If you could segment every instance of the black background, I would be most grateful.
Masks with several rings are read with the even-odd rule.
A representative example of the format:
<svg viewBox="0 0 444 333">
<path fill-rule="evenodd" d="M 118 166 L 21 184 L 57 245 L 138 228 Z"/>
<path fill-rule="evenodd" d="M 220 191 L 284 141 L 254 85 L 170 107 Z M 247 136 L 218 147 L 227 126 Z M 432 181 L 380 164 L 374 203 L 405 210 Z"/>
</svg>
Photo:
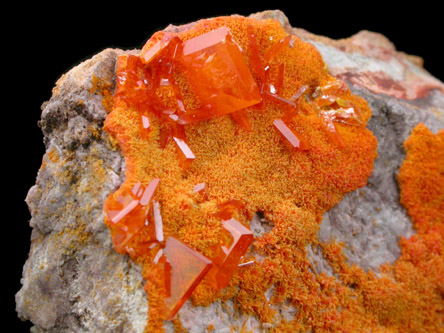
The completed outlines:
<svg viewBox="0 0 444 333">
<path fill-rule="evenodd" d="M 3 165 L 9 167 L 11 176 L 4 176 L 7 182 L 9 178 L 15 182 L 8 186 L 4 183 L 4 190 L 13 188 L 13 198 L 4 199 L 4 223 L 7 233 L 6 238 L 12 240 L 4 254 L 8 260 L 7 275 L 10 281 L 6 287 L 8 293 L 3 299 L 7 309 L 6 317 L 14 324 L 14 332 L 29 331 L 30 323 L 24 323 L 19 320 L 15 311 L 14 294 L 19 290 L 22 268 L 29 252 L 29 242 L 31 230 L 28 224 L 30 216 L 24 200 L 29 189 L 34 183 L 44 152 L 41 132 L 37 125 L 40 115 L 40 105 L 49 99 L 56 80 L 73 66 L 106 48 L 113 47 L 125 49 L 140 48 L 153 32 L 163 29 L 170 23 L 181 24 L 209 17 L 236 14 L 246 15 L 268 9 L 281 9 L 288 16 L 292 26 L 303 28 L 313 33 L 327 36 L 335 39 L 348 37 L 363 29 L 382 33 L 394 43 L 398 50 L 423 57 L 425 61 L 425 68 L 440 80 L 444 80 L 444 72 L 442 64 L 442 20 L 438 8 L 423 2 L 417 3 L 412 7 L 387 7 L 390 3 L 372 3 L 356 2 L 353 6 L 341 1 L 332 1 L 328 5 L 318 1 L 307 4 L 297 1 L 285 5 L 277 1 L 270 5 L 237 5 L 214 1 L 203 7 L 196 3 L 184 3 L 179 7 L 172 2 L 163 1 L 155 7 L 146 5 L 142 6 L 131 1 L 90 5 L 91 3 L 63 3 L 63 8 L 25 5 L 3 14 L 4 21 L 10 14 L 12 21 L 2 31 L 7 36 L 2 53 L 2 80 L 10 85 L 4 92 L 3 100 L 13 101 L 3 112 L 8 116 L 3 118 L 3 134 L 8 133 L 4 140 L 7 151 L 3 157 Z M 10 208 L 11 200 L 15 204 Z"/>
</svg>

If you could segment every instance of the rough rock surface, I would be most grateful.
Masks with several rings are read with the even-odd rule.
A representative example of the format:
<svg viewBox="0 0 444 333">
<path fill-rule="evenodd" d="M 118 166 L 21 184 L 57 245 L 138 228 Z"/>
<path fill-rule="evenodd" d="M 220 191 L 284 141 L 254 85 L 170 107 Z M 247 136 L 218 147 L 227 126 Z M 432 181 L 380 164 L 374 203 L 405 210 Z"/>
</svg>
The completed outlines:
<svg viewBox="0 0 444 333">
<path fill-rule="evenodd" d="M 142 332 L 145 327 L 148 306 L 139 267 L 113 250 L 108 229 L 103 223 L 102 207 L 104 199 L 122 184 L 125 165 L 121 154 L 102 129 L 107 114 L 106 99 L 113 90 L 114 71 L 116 55 L 125 51 L 107 49 L 71 70 L 59 79 L 49 102 L 44 103 L 41 124 L 47 150 L 35 184 L 30 190 L 26 199 L 32 215 L 30 224 L 33 229 L 31 249 L 23 270 L 22 287 L 16 296 L 17 311 L 21 319 L 33 321 L 35 332 Z M 379 265 L 386 262 L 393 263 L 400 255 L 398 236 L 408 237 L 414 233 L 410 219 L 400 204 L 396 175 L 404 157 L 403 142 L 417 123 L 422 122 L 434 132 L 444 127 L 444 85 L 423 70 L 418 59 L 398 52 L 383 36 L 368 32 L 362 32 L 348 39 L 337 41 L 313 35 L 303 30 L 291 28 L 285 15 L 278 11 L 255 14 L 255 18 L 273 17 L 278 19 L 287 31 L 315 45 L 320 51 L 332 74 L 346 80 L 354 92 L 367 100 L 373 112 L 368 127 L 378 138 L 378 155 L 373 173 L 365 187 L 346 195 L 343 201 L 325 215 L 319 233 L 320 241 L 332 238 L 345 242 L 347 259 L 366 270 L 378 271 Z M 253 317 L 235 316 L 233 306 L 216 303 L 206 308 L 194 307 L 188 301 L 179 313 L 182 326 L 192 332 L 204 332 L 211 322 L 217 332 L 230 332 L 231 328 L 261 331 L 267 329 L 267 324 L 261 324 Z M 317 272 L 333 273 L 319 250 L 310 246 L 307 250 L 311 260 L 317 263 Z M 257 215 L 252 224 L 254 234 L 261 234 L 274 226 Z M 289 318 L 296 309 L 283 306 L 279 314 Z M 170 321 L 165 327 L 169 332 L 175 329 Z"/>
</svg>

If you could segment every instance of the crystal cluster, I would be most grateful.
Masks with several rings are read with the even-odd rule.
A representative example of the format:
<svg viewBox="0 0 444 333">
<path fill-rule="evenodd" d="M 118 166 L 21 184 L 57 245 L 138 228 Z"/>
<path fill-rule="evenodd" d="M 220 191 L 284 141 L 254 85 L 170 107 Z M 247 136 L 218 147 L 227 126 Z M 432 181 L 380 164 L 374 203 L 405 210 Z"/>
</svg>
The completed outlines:
<svg viewBox="0 0 444 333">
<path fill-rule="evenodd" d="M 130 192 L 125 195 L 121 195 L 114 200 L 108 200 L 104 208 L 110 222 L 118 227 L 112 239 L 116 250 L 123 253 L 135 254 L 133 249 L 127 245 L 131 239 L 145 228 L 144 240 L 147 244 L 148 249 L 157 251 L 153 261 L 156 266 L 162 266 L 156 270 L 162 272 L 165 284 L 163 292 L 164 296 L 164 305 L 162 312 L 165 319 L 172 319 L 200 282 L 207 274 L 211 284 L 217 289 L 225 288 L 239 267 L 239 263 L 253 241 L 253 233 L 246 227 L 232 217 L 241 205 L 238 201 L 232 200 L 218 206 L 218 210 L 213 215 L 221 218 L 221 222 L 225 231 L 223 245 L 217 247 L 215 256 L 211 260 L 171 236 L 164 241 L 162 218 L 158 202 L 152 198 L 159 183 L 159 179 L 154 179 L 145 188 L 139 183 L 134 185 Z M 196 193 L 205 192 L 205 184 L 201 183 L 195 186 Z M 224 217 L 231 218 L 223 221 Z"/>
<path fill-rule="evenodd" d="M 259 90 L 253 78 L 238 46 L 232 39 L 228 28 L 223 27 L 184 42 L 182 58 L 189 82 L 195 89 L 202 104 L 200 109 L 187 112 L 178 118 L 184 123 L 188 123 L 203 119 L 207 119 L 215 115 L 222 115 L 231 113 L 261 102 Z"/>
<path fill-rule="evenodd" d="M 113 237 L 113 243 L 117 251 L 122 252 L 128 251 L 126 246 L 128 242 L 144 228 L 144 226 L 149 226 L 149 216 L 151 200 L 159 182 L 159 179 L 154 179 L 144 189 L 140 183 L 135 184 L 131 191 L 125 195 L 121 195 L 114 200 L 107 200 L 104 207 L 106 213 L 110 222 L 116 226 L 117 231 Z M 150 227 L 149 234 L 149 242 L 162 240 L 163 236 L 159 236 L 159 228 L 156 230 Z"/>
<path fill-rule="evenodd" d="M 150 126 L 155 117 L 159 123 L 158 145 L 162 150 L 170 144 L 175 145 L 178 163 L 185 172 L 197 158 L 187 141 L 185 126 L 219 116 L 229 115 L 243 130 L 250 131 L 252 126 L 248 114 L 255 106 L 270 103 L 282 109 L 282 116 L 271 122 L 275 129 L 295 151 L 310 151 L 312 147 L 306 137 L 293 128 L 293 120 L 301 112 L 317 114 L 329 138 L 339 146 L 344 146 L 335 126 L 336 122 L 357 126 L 362 125 L 357 106 L 341 97 L 348 92 L 347 84 L 336 80 L 313 90 L 304 84 L 290 96 L 285 95 L 286 64 L 279 61 L 279 56 L 295 46 L 293 37 L 289 35 L 278 41 L 262 55 L 251 25 L 247 32 L 249 55 L 247 62 L 244 52 L 232 37 L 229 28 L 224 26 L 188 39 L 178 34 L 164 32 L 156 35 L 146 43 L 139 55 L 122 55 L 117 58 L 115 100 L 125 103 L 139 114 L 139 131 L 141 137 L 148 140 L 152 130 Z M 253 233 L 235 218 L 244 208 L 243 202 L 234 199 L 218 204 L 211 217 L 219 220 L 222 232 L 219 244 L 212 249 L 212 257 L 208 258 L 171 235 L 164 236 L 161 203 L 155 200 L 156 190 L 163 182 L 156 178 L 144 185 L 139 181 L 129 190 L 107 200 L 104 209 L 113 230 L 113 243 L 117 251 L 137 256 L 136 249 L 130 245 L 139 234 L 146 251 L 153 254 L 152 269 L 163 277 L 162 289 L 163 301 L 162 314 L 165 319 L 172 319 L 194 290 L 205 277 L 215 289 L 225 288 L 238 269 L 251 263 L 240 263 L 253 241 Z M 191 189 L 205 201 L 210 197 L 206 183 L 198 183 Z M 191 103 L 187 98 L 191 91 L 195 101 Z"/>
</svg>

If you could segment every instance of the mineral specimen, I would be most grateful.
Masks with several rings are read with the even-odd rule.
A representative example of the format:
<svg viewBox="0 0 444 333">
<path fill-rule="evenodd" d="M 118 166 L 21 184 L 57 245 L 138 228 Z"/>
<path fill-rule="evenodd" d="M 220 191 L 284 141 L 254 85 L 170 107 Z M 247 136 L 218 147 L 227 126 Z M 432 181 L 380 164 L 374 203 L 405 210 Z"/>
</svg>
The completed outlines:
<svg viewBox="0 0 444 333">
<path fill-rule="evenodd" d="M 333 78 L 325 70 L 316 50 L 309 45 L 284 32 L 276 22 L 265 22 L 263 26 L 253 19 L 227 17 L 202 21 L 191 28 L 178 33 L 160 32 L 148 40 L 136 61 L 125 55 L 118 62 L 118 86 L 113 109 L 105 122 L 105 130 L 116 138 L 128 161 L 127 179 L 117 193 L 122 191 L 135 180 L 144 183 L 147 176 L 160 178 L 158 199 L 164 209 L 162 226 L 171 241 L 164 246 L 163 238 L 155 237 L 165 250 L 145 246 L 153 240 L 150 224 L 137 217 L 137 227 L 129 230 L 117 228 L 114 220 L 105 221 L 111 230 L 115 247 L 120 252 L 124 242 L 129 255 L 143 267 L 150 307 L 148 327 L 159 327 L 159 319 L 172 319 L 196 287 L 220 289 L 227 288 L 253 241 L 253 233 L 241 222 L 258 211 L 290 214 L 281 223 L 291 230 L 290 221 L 295 218 L 291 205 L 301 206 L 306 214 L 315 216 L 340 199 L 346 192 L 364 184 L 371 171 L 376 152 L 376 140 L 364 126 L 371 113 L 364 100 L 351 94 L 346 84 Z M 254 165 L 248 178 L 236 185 L 236 171 L 230 171 L 249 158 L 266 160 L 273 156 L 275 161 L 265 168 Z M 192 197 L 190 179 L 200 177 L 208 186 L 206 201 L 196 202 Z M 269 182 L 269 192 L 258 196 L 257 189 L 246 190 L 254 180 L 263 183 L 262 172 L 270 174 L 276 180 Z M 226 142 L 230 155 L 216 151 L 216 162 L 206 165 L 209 154 L 220 139 Z M 343 160 L 336 168 L 336 175 L 330 179 L 330 166 L 324 156 L 327 151 L 332 151 Z M 137 114 L 152 118 L 149 136 L 131 128 L 141 119 Z M 165 126 L 171 127 L 169 134 L 175 143 L 177 154 L 176 163 L 169 155 L 169 138 L 161 137 Z M 170 248 L 207 257 L 207 263 L 192 255 L 194 259 L 174 260 L 176 253 Z M 274 126 L 295 149 L 283 149 L 270 130 Z M 280 257 L 288 244 L 303 242 L 299 237 L 287 236 L 286 245 L 272 251 Z M 290 172 L 301 164 L 313 164 L 313 171 L 304 170 L 298 175 Z M 269 250 L 259 238 L 255 245 L 257 253 L 266 254 Z M 342 121 L 342 136 L 333 121 L 354 119 L 358 113 L 361 122 Z M 137 206 L 137 201 L 130 201 L 118 216 L 125 215 Z M 317 174 L 326 172 L 323 186 L 315 186 Z M 177 189 L 187 184 L 187 191 L 162 190 L 163 183 Z M 253 67 L 261 73 L 257 80 L 247 64 L 258 61 Z M 208 237 L 186 237 L 196 229 Z M 226 124 L 228 114 L 234 114 L 235 124 Z M 173 196 L 189 202 L 175 206 Z M 106 200 L 105 207 L 117 199 L 115 193 Z M 281 259 L 279 265 L 284 267 L 295 263 Z M 335 193 L 334 197 L 320 202 L 326 193 Z M 253 268 L 247 282 L 262 269 Z M 205 209 L 215 205 L 217 210 L 209 215 Z M 302 188 L 306 188 L 307 196 L 295 194 Z M 228 166 L 222 168 L 217 161 L 222 158 Z M 182 131 L 181 138 L 173 136 L 179 127 Z M 134 122 L 118 120 L 121 116 L 127 119 L 134 118 Z M 221 131 L 212 133 L 211 126 L 217 126 Z M 168 160 L 168 170 L 159 165 Z M 306 59 L 303 68 L 298 63 L 301 58 Z M 249 59 L 250 44 L 255 55 Z M 198 132 L 205 133 L 205 140 L 198 136 Z M 148 154 L 151 163 L 145 166 Z M 227 194 L 234 198 L 224 201 Z M 196 267 L 189 272 L 186 266 Z M 152 267 L 153 262 L 163 268 Z M 203 302 L 195 295 L 195 302 Z M 155 222 L 155 232 L 160 228 Z M 212 175 L 217 170 L 222 174 Z M 130 236 L 121 236 L 125 231 Z M 284 230 L 281 240 L 286 238 Z"/>
<path fill-rule="evenodd" d="M 346 331 L 378 330 L 411 331 L 440 331 L 443 327 L 443 222 L 442 132 L 435 136 L 420 124 L 406 142 L 406 159 L 401 145 L 420 121 L 435 132 L 444 125 L 439 115 L 444 113 L 443 86 L 382 42 L 382 37 L 361 35 L 345 41 L 330 41 L 290 27 L 281 12 L 268 12 L 248 17 L 233 16 L 202 20 L 183 27 L 170 27 L 153 35 L 139 53 L 107 50 L 69 72 L 59 82 L 42 115 L 42 128 L 49 146 L 35 187 L 30 190 L 27 200 L 32 211 L 33 241 L 30 257 L 24 268 L 23 287 L 16 296 L 18 315 L 33 322 L 42 331 L 70 331 L 131 332 L 173 330 L 173 324 L 197 333 L 207 330 Z M 381 63 L 374 45 L 407 76 L 404 96 L 367 80 L 378 75 L 371 71 Z M 341 66 L 364 59 L 359 69 Z M 401 198 L 395 181 L 398 170 Z M 411 77 L 420 76 L 412 89 Z M 402 203 L 412 218 L 411 224 Z M 386 69 L 385 79 L 393 73 Z"/>
</svg>

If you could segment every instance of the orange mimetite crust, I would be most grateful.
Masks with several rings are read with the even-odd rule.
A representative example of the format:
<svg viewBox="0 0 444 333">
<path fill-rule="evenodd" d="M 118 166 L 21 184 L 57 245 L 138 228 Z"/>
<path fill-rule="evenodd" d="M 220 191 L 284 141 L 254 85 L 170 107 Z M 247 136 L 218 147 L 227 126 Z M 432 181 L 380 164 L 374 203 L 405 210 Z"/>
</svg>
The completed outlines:
<svg viewBox="0 0 444 333">
<path fill-rule="evenodd" d="M 372 114 L 365 100 L 346 91 L 340 98 L 359 109 L 362 126 L 335 123 L 342 145 L 332 140 L 318 114 L 308 107 L 285 122 L 292 130 L 302 136 L 311 149 L 295 151 L 273 126 L 273 120 L 284 118 L 286 106 L 275 99 L 264 98 L 262 102 L 242 110 L 249 119 L 249 130 L 241 126 L 229 114 L 185 125 L 186 142 L 196 157 L 185 170 L 177 159 L 175 140 L 169 140 L 163 149 L 159 144 L 160 128 L 164 125 L 158 117 L 148 112 L 149 132 L 141 135 L 142 119 L 138 110 L 115 97 L 113 110 L 107 117 L 104 128 L 117 141 L 125 159 L 125 183 L 106 200 L 114 200 L 120 195 L 128 192 L 139 182 L 146 187 L 154 178 L 160 180 L 154 197 L 160 204 L 165 238 L 171 236 L 208 258 L 213 256 L 213 250 L 223 235 L 223 226 L 215 213 L 218 205 L 233 199 L 242 202 L 246 212 L 233 217 L 246 226 L 256 212 L 261 211 L 275 225 L 271 231 L 255 239 L 247 257 L 256 263 L 239 269 L 226 289 L 216 290 L 205 277 L 190 297 L 194 305 L 209 306 L 213 301 L 232 299 L 238 311 L 257 316 L 262 323 L 272 323 L 271 330 L 292 332 L 312 330 L 317 331 L 408 331 L 421 326 L 442 329 L 442 303 L 442 284 L 418 270 L 407 259 L 405 265 L 386 266 L 381 278 L 347 264 L 338 243 L 320 244 L 316 237 L 323 214 L 338 203 L 346 193 L 365 185 L 373 169 L 377 143 L 376 138 L 364 127 Z M 280 97 L 289 98 L 305 85 L 309 94 L 335 80 L 329 73 L 318 51 L 311 45 L 293 36 L 288 47 L 271 59 L 269 79 L 281 81 L 278 85 Z M 263 74 L 256 71 L 248 32 L 254 33 L 260 55 L 264 57 L 276 44 L 288 36 L 277 21 L 232 16 L 198 21 L 189 29 L 177 35 L 184 41 L 224 26 L 230 30 L 233 39 L 241 48 L 255 80 Z M 163 323 L 160 315 L 162 298 L 156 286 L 162 285 L 162 273 L 157 274 L 153 262 L 156 251 L 148 251 L 143 231 L 131 241 L 131 258 L 142 266 L 149 300 L 147 331 L 162 331 Z M 337 274 L 338 279 L 321 274 L 314 274 L 306 252 L 307 244 L 320 245 Z M 183 76 L 177 75 L 175 79 L 183 94 L 186 107 L 197 107 L 198 101 Z M 285 303 L 297 308 L 293 320 L 287 321 L 279 317 L 272 305 Z M 195 193 L 193 187 L 205 182 L 206 196 Z M 171 94 L 160 95 L 166 105 L 174 105 Z M 157 32 L 148 43 L 154 44 L 162 38 L 164 32 Z M 105 222 L 114 236 L 118 229 L 105 217 Z M 273 286 L 272 299 L 266 299 L 265 292 Z M 409 275 L 411 270 L 419 273 L 413 276 Z M 428 270 L 439 269 L 437 264 Z"/>
</svg>

